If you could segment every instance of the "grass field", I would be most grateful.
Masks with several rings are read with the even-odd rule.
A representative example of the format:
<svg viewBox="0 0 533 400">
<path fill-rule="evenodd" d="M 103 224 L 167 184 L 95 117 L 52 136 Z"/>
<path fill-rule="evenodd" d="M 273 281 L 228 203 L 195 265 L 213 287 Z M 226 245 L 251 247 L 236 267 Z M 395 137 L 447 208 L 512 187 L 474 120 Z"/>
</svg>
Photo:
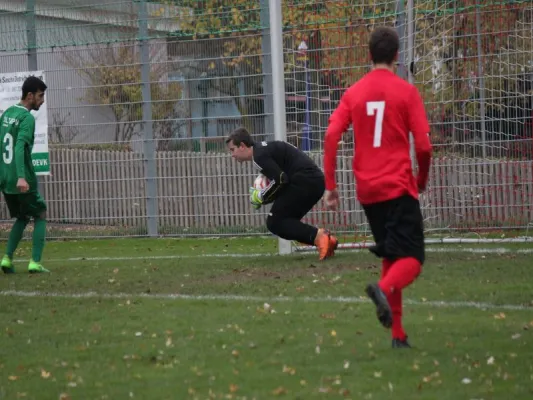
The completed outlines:
<svg viewBox="0 0 533 400">
<path fill-rule="evenodd" d="M 0 356 L 0 399 L 346 399 L 533 399 L 533 316 L 531 272 L 533 255 L 517 251 L 528 247 L 507 246 L 508 252 L 474 252 L 455 247 L 453 252 L 429 252 L 422 276 L 406 293 L 405 325 L 415 349 L 391 349 L 390 335 L 377 322 L 372 305 L 363 297 L 365 283 L 378 279 L 379 261 L 366 252 L 344 252 L 325 262 L 317 262 L 315 253 L 277 257 L 275 239 L 242 239 L 186 240 L 182 239 L 48 242 L 45 252 L 45 264 L 53 273 L 45 275 L 28 275 L 26 270 L 29 248 L 26 242 L 18 253 L 17 274 L 0 276 L 0 317 L 2 322 Z"/>
</svg>

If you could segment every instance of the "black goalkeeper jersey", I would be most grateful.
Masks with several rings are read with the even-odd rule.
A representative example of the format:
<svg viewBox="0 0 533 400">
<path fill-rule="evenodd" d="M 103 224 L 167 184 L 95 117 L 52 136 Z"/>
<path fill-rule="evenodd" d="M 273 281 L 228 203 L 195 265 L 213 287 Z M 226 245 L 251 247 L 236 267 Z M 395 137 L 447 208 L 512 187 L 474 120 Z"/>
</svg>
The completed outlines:
<svg viewBox="0 0 533 400">
<path fill-rule="evenodd" d="M 253 159 L 254 163 L 265 176 L 269 179 L 270 183 L 262 192 L 263 203 L 268 203 L 272 202 L 283 187 L 293 181 L 298 179 L 298 176 L 324 178 L 323 172 L 309 156 L 289 143 L 281 141 L 264 141 L 253 144 Z"/>
</svg>

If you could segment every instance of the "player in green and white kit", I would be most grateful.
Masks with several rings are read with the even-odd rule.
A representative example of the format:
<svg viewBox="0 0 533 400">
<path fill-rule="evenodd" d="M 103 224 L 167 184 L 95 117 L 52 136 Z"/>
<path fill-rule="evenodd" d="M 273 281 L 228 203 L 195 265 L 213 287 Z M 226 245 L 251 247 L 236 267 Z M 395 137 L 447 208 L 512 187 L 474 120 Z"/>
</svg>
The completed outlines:
<svg viewBox="0 0 533 400">
<path fill-rule="evenodd" d="M 46 204 L 38 191 L 37 178 L 32 162 L 31 154 L 34 142 L 35 126 L 35 119 L 30 110 L 38 110 L 44 102 L 44 93 L 47 87 L 43 81 L 36 77 L 27 77 L 22 86 L 22 98 L 19 103 L 8 108 L 0 117 L 0 141 L 1 149 L 0 170 L 0 187 L 8 207 L 11 217 L 16 219 L 9 236 L 6 253 L 0 264 L 4 273 L 13 273 L 14 269 L 12 261 L 14 253 L 31 218 L 34 218 L 34 228 L 32 240 L 32 257 L 28 267 L 29 273 L 50 272 L 41 265 L 41 258 L 45 242 L 46 228 Z"/>
</svg>

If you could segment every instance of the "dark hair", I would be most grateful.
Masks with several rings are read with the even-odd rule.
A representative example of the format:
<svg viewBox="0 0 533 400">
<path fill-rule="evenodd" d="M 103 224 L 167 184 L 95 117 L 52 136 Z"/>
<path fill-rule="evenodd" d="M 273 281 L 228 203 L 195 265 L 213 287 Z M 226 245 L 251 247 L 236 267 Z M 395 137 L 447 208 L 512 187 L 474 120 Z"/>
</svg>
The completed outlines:
<svg viewBox="0 0 533 400">
<path fill-rule="evenodd" d="M 377 27 L 371 34 L 369 42 L 369 48 L 373 64 L 382 64 L 384 63 L 389 65 L 393 63 L 396 55 L 399 49 L 399 38 L 397 33 L 393 28 L 387 27 Z"/>
<path fill-rule="evenodd" d="M 250 147 L 254 145 L 254 141 L 252 137 L 248 131 L 243 127 L 240 127 L 231 133 L 226 140 L 225 143 L 228 144 L 231 142 L 236 146 L 240 146 L 243 142 L 247 147 Z"/>
<path fill-rule="evenodd" d="M 36 93 L 39 91 L 45 92 L 47 88 L 47 85 L 40 79 L 34 76 L 30 76 L 23 82 L 22 89 L 22 99 L 25 99 L 29 92 L 30 93 Z"/>
</svg>

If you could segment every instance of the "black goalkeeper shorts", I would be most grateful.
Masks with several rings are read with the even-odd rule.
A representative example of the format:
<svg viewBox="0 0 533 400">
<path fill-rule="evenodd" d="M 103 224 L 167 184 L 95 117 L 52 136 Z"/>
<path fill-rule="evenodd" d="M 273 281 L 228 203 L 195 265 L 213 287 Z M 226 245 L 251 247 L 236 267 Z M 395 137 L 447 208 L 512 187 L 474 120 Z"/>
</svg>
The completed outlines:
<svg viewBox="0 0 533 400">
<path fill-rule="evenodd" d="M 290 182 L 282 191 L 273 203 L 270 213 L 274 218 L 294 218 L 300 220 L 317 204 L 324 194 L 325 188 L 325 180 L 323 175 L 319 174 L 305 174 L 296 174 L 291 178 Z"/>
</svg>

